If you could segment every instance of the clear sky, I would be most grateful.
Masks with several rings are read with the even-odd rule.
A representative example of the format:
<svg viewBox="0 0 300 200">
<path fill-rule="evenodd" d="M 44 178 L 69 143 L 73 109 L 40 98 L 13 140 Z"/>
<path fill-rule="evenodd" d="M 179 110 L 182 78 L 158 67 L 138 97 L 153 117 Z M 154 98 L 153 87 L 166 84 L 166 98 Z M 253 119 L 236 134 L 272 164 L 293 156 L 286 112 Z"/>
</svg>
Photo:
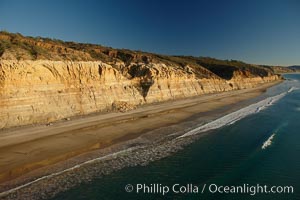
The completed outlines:
<svg viewBox="0 0 300 200">
<path fill-rule="evenodd" d="M 172 0 L 62 0 L 0 0 L 0 29 L 19 33 L 30 36 L 40 36 L 87 43 L 95 43 L 118 48 L 125 48 L 172 55 L 208 56 L 223 59 L 236 59 L 252 63 L 285 65 L 300 64 L 300 0 L 184 0 L 180 1 Z"/>
</svg>

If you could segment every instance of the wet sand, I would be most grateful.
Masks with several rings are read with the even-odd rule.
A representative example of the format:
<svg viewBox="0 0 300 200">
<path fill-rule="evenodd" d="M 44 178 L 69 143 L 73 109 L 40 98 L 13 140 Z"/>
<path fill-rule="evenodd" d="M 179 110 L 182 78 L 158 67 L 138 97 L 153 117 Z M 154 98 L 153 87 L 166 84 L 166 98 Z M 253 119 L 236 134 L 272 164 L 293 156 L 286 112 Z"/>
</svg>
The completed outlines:
<svg viewBox="0 0 300 200">
<path fill-rule="evenodd" d="M 112 113 L 92 115 L 73 119 L 70 121 L 58 122 L 50 126 L 43 125 L 14 128 L 0 131 L 0 174 L 1 192 L 14 186 L 40 176 L 69 167 L 94 157 L 92 152 L 99 152 L 102 156 L 119 150 L 132 145 L 130 142 L 136 138 L 136 142 L 154 141 L 160 138 L 166 137 L 173 132 L 187 130 L 191 124 L 188 122 L 197 117 L 197 123 L 202 123 L 207 122 L 226 113 L 228 113 L 245 105 L 246 100 L 256 97 L 263 93 L 266 89 L 280 82 L 275 82 L 262 85 L 256 88 L 207 95 L 186 99 L 166 102 L 153 105 L 146 105 L 135 110 L 125 113 Z M 144 136 L 143 140 L 137 141 L 141 136 Z"/>
</svg>

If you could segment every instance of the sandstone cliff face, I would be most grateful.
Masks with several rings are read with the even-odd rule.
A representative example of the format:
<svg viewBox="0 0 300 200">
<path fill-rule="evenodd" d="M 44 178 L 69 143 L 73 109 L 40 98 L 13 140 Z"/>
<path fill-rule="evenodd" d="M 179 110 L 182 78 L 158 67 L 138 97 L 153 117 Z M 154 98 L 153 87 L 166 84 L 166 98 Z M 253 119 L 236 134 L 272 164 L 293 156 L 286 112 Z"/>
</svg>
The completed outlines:
<svg viewBox="0 0 300 200">
<path fill-rule="evenodd" d="M 276 80 L 281 78 L 274 74 L 274 70 L 270 67 L 249 64 L 234 60 L 220 60 L 204 57 L 180 56 L 169 56 L 123 49 L 115 49 L 99 45 L 78 43 L 38 37 L 25 37 L 20 34 L 16 34 L 0 31 L 0 129 L 5 128 L 35 123 L 45 123 L 77 115 L 83 115 L 94 112 L 115 110 L 123 112 L 139 105 L 188 97 L 204 94 L 254 87 L 259 84 Z"/>
<path fill-rule="evenodd" d="M 22 61 L 0 60 L 0 128 L 5 128 L 35 123 L 45 123 L 77 115 L 82 115 L 94 112 L 103 111 L 110 111 L 113 107 L 121 102 L 135 106 L 144 104 L 200 95 L 210 93 L 228 91 L 238 89 L 254 87 L 259 84 L 276 80 L 280 78 L 278 75 L 270 74 L 264 77 L 256 76 L 237 70 L 230 80 L 223 79 L 207 70 L 201 69 L 204 76 L 200 78 L 194 68 L 187 66 L 169 66 L 164 63 L 130 63 L 125 65 L 123 62 L 117 62 L 110 64 L 99 61 L 46 61 L 48 60 Z"/>
</svg>

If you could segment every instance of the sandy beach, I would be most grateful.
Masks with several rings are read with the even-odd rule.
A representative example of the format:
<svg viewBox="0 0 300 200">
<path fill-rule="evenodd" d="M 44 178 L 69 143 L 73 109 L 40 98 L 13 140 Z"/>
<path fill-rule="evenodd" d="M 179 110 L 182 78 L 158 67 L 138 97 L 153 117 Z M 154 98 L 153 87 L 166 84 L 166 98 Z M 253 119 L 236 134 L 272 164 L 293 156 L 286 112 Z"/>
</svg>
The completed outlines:
<svg viewBox="0 0 300 200">
<path fill-rule="evenodd" d="M 147 132 L 146 140 L 152 140 L 163 135 L 167 135 L 175 131 L 183 131 L 189 128 L 189 122 L 197 118 L 197 123 L 204 123 L 231 112 L 247 105 L 248 100 L 259 96 L 268 88 L 281 82 L 276 82 L 264 84 L 256 88 L 247 89 L 221 93 L 205 95 L 197 97 L 143 106 L 131 111 L 124 113 L 119 113 L 95 114 L 87 116 L 74 118 L 69 121 L 59 121 L 50 126 L 44 125 L 39 125 L 13 128 L 0 131 L 0 174 L 1 192 L 21 183 L 43 175 L 59 169 L 62 169 L 92 158 L 92 153 L 101 150 L 103 155 L 115 152 L 113 147 L 138 138 Z M 52 170 L 44 170 L 52 167 Z"/>
</svg>

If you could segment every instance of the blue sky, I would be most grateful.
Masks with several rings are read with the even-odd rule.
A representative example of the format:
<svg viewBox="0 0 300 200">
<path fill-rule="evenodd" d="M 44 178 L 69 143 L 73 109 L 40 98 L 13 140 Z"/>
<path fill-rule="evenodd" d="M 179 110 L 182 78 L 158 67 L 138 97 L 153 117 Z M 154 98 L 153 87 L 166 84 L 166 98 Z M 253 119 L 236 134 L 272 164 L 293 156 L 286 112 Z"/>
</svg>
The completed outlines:
<svg viewBox="0 0 300 200">
<path fill-rule="evenodd" d="M 300 1 L 296 0 L 229 0 L 225 1 L 207 0 L 186 0 L 182 1 L 170 0 L 83 0 L 0 0 L 0 29 L 12 32 L 18 32 L 24 35 L 48 37 L 71 41 L 100 44 L 117 48 L 125 48 L 172 55 L 208 56 L 223 59 L 236 59 L 252 63 L 284 65 L 300 64 Z"/>
</svg>

